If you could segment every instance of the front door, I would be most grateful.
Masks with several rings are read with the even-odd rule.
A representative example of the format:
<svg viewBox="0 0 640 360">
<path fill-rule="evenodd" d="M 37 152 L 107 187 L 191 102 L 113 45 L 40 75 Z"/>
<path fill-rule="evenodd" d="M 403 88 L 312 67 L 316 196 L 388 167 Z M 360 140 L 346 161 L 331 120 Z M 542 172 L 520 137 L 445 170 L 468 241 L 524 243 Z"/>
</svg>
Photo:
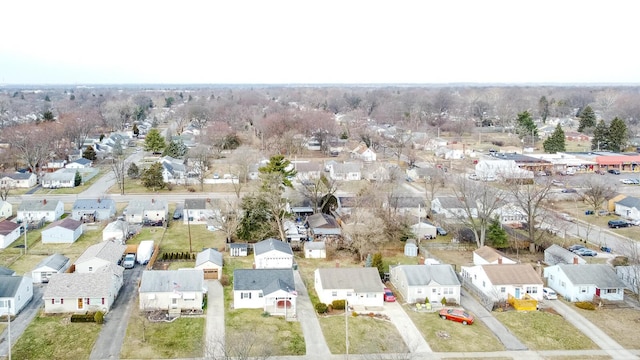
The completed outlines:
<svg viewBox="0 0 640 360">
<path fill-rule="evenodd" d="M 520 288 L 515 288 L 515 297 L 516 299 L 520 299 Z"/>
<path fill-rule="evenodd" d="M 77 305 L 78 309 L 83 309 L 83 300 L 82 298 L 78 298 L 77 301 Z"/>
<path fill-rule="evenodd" d="M 596 296 L 600 297 L 600 289 L 598 288 L 596 288 Z"/>
</svg>

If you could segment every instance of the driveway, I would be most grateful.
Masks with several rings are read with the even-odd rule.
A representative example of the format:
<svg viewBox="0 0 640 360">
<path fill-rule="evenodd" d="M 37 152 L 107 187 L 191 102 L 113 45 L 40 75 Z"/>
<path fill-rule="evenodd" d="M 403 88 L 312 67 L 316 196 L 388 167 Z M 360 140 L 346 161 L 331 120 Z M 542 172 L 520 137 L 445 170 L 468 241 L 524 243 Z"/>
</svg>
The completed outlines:
<svg viewBox="0 0 640 360">
<path fill-rule="evenodd" d="M 39 311 L 43 305 L 43 300 L 42 298 L 44 290 L 44 285 L 40 284 L 33 284 L 33 298 L 22 310 L 11 323 L 11 345 L 14 346 L 17 341 L 31 322 L 38 314 Z M 7 337 L 8 333 L 8 329 L 5 329 L 0 336 L 0 357 L 6 357 L 9 351 Z M 6 316 L 2 318 L 6 320 Z"/>
<path fill-rule="evenodd" d="M 294 270 L 294 275 L 295 287 L 298 295 L 296 300 L 297 312 L 297 317 L 302 327 L 306 348 L 306 359 L 314 359 L 323 360 L 331 357 L 331 353 L 328 347 L 314 308 L 309 297 L 308 292 L 298 270 Z"/>
<path fill-rule="evenodd" d="M 432 352 L 432 350 L 420 332 L 411 319 L 406 313 L 402 307 L 398 302 L 384 303 L 384 313 L 389 316 L 391 321 L 397 329 L 411 353 L 423 353 Z"/>
<path fill-rule="evenodd" d="M 136 295 L 137 285 L 142 273 L 144 266 L 138 264 L 132 269 L 126 269 L 124 273 L 124 283 L 122 288 L 112 307 L 105 317 L 103 326 L 90 355 L 90 359 L 119 359 L 121 350 L 125 337 L 129 319 L 132 309 L 137 309 Z"/>
<path fill-rule="evenodd" d="M 207 299 L 206 326 L 206 333 L 205 356 L 208 358 L 219 359 L 223 359 L 225 355 L 224 349 L 225 343 L 225 321 L 224 312 L 225 314 L 223 288 L 218 280 L 208 280 L 206 283 L 208 288 Z"/>
</svg>

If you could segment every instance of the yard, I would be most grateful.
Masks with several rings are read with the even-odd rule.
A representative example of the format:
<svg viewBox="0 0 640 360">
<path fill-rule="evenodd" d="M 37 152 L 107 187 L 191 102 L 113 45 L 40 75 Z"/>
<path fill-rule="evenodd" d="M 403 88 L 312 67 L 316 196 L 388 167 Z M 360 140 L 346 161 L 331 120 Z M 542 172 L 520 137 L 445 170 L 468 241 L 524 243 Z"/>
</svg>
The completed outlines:
<svg viewBox="0 0 640 360">
<path fill-rule="evenodd" d="M 121 352 L 121 358 L 152 359 L 194 358 L 203 356 L 205 329 L 205 317 L 181 317 L 172 322 L 151 322 L 147 319 L 137 310 L 132 310 L 127 332 Z"/>
<path fill-rule="evenodd" d="M 636 331 L 640 322 L 640 311 L 630 308 L 624 308 L 598 309 L 594 311 L 585 310 L 574 307 L 572 308 L 577 311 L 595 325 L 625 348 L 628 349 L 640 349 L 640 345 L 638 342 L 638 334 Z"/>
<path fill-rule="evenodd" d="M 30 324 L 14 346 L 12 354 L 13 358 L 18 359 L 42 360 L 59 359 L 88 359 L 102 326 L 94 323 L 71 323 L 69 315 L 41 316 L 36 317 Z"/>
<path fill-rule="evenodd" d="M 319 318 L 320 324 L 326 341 L 332 354 L 344 354 L 346 350 L 345 345 L 345 320 L 348 321 L 349 347 L 349 354 L 356 354 L 379 353 L 408 353 L 409 351 L 398 331 L 394 325 L 389 321 L 367 316 L 360 315 L 355 317 L 349 314 L 347 319 L 342 315 L 328 316 Z"/>
<path fill-rule="evenodd" d="M 582 350 L 599 349 L 596 344 L 562 317 L 552 313 L 539 311 L 525 312 L 508 311 L 504 312 L 494 312 L 493 315 L 500 321 L 517 337 L 528 347 L 533 350 Z"/>
</svg>

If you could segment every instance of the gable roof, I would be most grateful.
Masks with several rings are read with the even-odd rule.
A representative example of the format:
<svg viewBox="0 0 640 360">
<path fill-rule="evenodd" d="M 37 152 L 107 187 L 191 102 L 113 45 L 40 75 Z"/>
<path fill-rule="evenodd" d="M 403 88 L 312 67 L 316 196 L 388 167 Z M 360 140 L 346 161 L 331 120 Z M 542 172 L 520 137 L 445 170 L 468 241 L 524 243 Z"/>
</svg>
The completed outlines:
<svg viewBox="0 0 640 360">
<path fill-rule="evenodd" d="M 12 222 L 8 220 L 4 220 L 0 221 L 0 235 L 7 235 L 11 233 L 21 226 L 20 225 L 16 223 Z"/>
<path fill-rule="evenodd" d="M 461 285 L 451 265 L 447 264 L 433 264 L 431 265 L 398 265 L 395 269 L 404 272 L 407 281 L 407 285 L 412 286 L 421 286 L 428 285 L 434 282 L 440 285 Z"/>
<path fill-rule="evenodd" d="M 35 268 L 36 269 L 43 267 L 48 267 L 52 269 L 59 270 L 65 267 L 65 265 L 69 262 L 69 258 L 59 253 L 55 253 L 47 257 L 38 263 Z"/>
<path fill-rule="evenodd" d="M 584 259 L 568 250 L 556 244 L 552 244 L 551 246 L 544 250 L 545 254 L 551 254 L 554 258 L 555 264 L 565 262 L 563 263 L 572 264 L 576 258 L 579 263 L 587 263 Z"/>
<path fill-rule="evenodd" d="M 73 206 L 73 210 L 89 210 L 110 209 L 115 208 L 115 201 L 112 199 L 103 199 L 97 198 L 99 199 L 79 199 L 74 202 Z"/>
<path fill-rule="evenodd" d="M 361 171 L 362 165 L 363 164 L 357 163 L 337 163 L 333 165 L 333 169 L 334 173 L 340 174 L 353 173 L 357 173 Z"/>
<path fill-rule="evenodd" d="M 444 197 L 438 197 L 436 198 L 439 202 L 442 207 L 442 208 L 449 209 L 458 209 L 465 208 L 463 201 L 456 197 L 452 196 L 448 196 Z M 470 208 L 475 208 L 474 203 L 470 203 Z"/>
<path fill-rule="evenodd" d="M 246 243 L 232 243 L 228 246 L 232 249 L 248 249 L 248 244 Z"/>
<path fill-rule="evenodd" d="M 640 209 L 640 198 L 632 197 L 633 196 L 628 196 L 614 203 L 619 204 L 626 207 Z"/>
<path fill-rule="evenodd" d="M 279 240 L 272 238 L 267 239 L 254 244 L 254 254 L 258 255 L 274 250 L 291 255 L 293 255 L 291 247 L 289 244 Z"/>
<path fill-rule="evenodd" d="M 111 262 L 115 264 L 122 256 L 127 246 L 116 243 L 112 241 L 104 241 L 102 242 L 88 247 L 82 255 L 77 259 L 75 263 L 77 264 L 97 258 L 102 259 L 106 261 Z"/>
<path fill-rule="evenodd" d="M 19 206 L 17 211 L 54 211 L 61 202 L 56 200 L 50 201 L 45 199 L 41 200 L 23 200 Z"/>
<path fill-rule="evenodd" d="M 337 221 L 331 216 L 327 214 L 321 213 L 317 213 L 307 217 L 307 222 L 310 228 L 339 228 Z"/>
<path fill-rule="evenodd" d="M 192 198 L 190 199 L 185 199 L 184 202 L 184 209 L 206 209 L 207 207 L 207 201 L 206 199 Z"/>
<path fill-rule="evenodd" d="M 111 290 L 113 279 L 113 274 L 109 272 L 95 272 L 93 273 L 56 273 L 51 276 L 43 294 L 43 298 L 95 298 L 108 297 Z"/>
<path fill-rule="evenodd" d="M 557 265 L 573 285 L 589 285 L 593 284 L 599 288 L 626 288 L 625 284 L 620 280 L 613 269 L 608 264 L 561 264 Z"/>
<path fill-rule="evenodd" d="M 124 232 L 125 229 L 127 229 L 127 222 L 123 220 L 116 220 L 106 225 L 103 230 L 103 234 L 104 232 L 119 231 Z"/>
<path fill-rule="evenodd" d="M 304 244 L 304 248 L 308 250 L 324 250 L 326 249 L 326 245 L 324 241 L 317 241 L 315 242 L 305 242 Z"/>
<path fill-rule="evenodd" d="M 491 264 L 487 265 L 480 265 L 493 285 L 508 285 L 543 284 L 541 279 L 530 264 Z"/>
<path fill-rule="evenodd" d="M 9 268 L 2 266 L 0 266 L 0 275 L 9 275 L 11 276 L 15 274 L 15 271 Z"/>
<path fill-rule="evenodd" d="M 82 158 L 69 162 L 72 163 L 77 163 L 81 165 L 87 165 L 92 163 L 92 161 L 88 159 L 84 158 Z"/>
<path fill-rule="evenodd" d="M 146 270 L 142 273 L 140 284 L 139 292 L 164 292 L 185 291 L 202 292 L 204 287 L 204 272 L 200 269 L 185 269 L 183 270 L 166 270 L 162 271 Z"/>
<path fill-rule="evenodd" d="M 323 289 L 352 289 L 357 292 L 382 292 L 384 287 L 381 280 L 377 268 L 371 267 L 363 268 L 321 268 L 317 269 Z"/>
<path fill-rule="evenodd" d="M 197 254 L 196 261 L 195 265 L 196 267 L 207 262 L 211 262 L 219 266 L 223 266 L 223 254 L 218 251 L 214 249 L 209 248 L 205 249 Z"/>
<path fill-rule="evenodd" d="M 23 279 L 23 276 L 0 275 L 0 298 L 10 298 L 15 296 L 18 290 Z"/>
<path fill-rule="evenodd" d="M 16 172 L 14 173 L 0 173 L 0 178 L 8 177 L 9 178 L 15 180 L 27 180 L 33 176 L 35 176 L 33 173 L 25 172 L 26 173 Z"/>
<path fill-rule="evenodd" d="M 295 291 L 295 283 L 292 269 L 235 269 L 233 275 L 233 289 L 238 291 L 247 290 L 262 290 L 264 294 L 269 294 L 279 290 L 290 292 Z"/>
<path fill-rule="evenodd" d="M 496 261 L 501 258 L 503 259 L 507 259 L 511 260 L 502 252 L 489 246 L 485 245 L 480 248 L 474 251 L 474 253 L 487 261 L 491 263 L 492 262 Z"/>
<path fill-rule="evenodd" d="M 80 221 L 75 220 L 71 218 L 67 217 L 67 218 L 60 220 L 54 222 L 48 225 L 45 230 L 50 230 L 56 227 L 60 227 L 71 230 L 75 230 L 83 225 L 84 224 Z"/>
</svg>

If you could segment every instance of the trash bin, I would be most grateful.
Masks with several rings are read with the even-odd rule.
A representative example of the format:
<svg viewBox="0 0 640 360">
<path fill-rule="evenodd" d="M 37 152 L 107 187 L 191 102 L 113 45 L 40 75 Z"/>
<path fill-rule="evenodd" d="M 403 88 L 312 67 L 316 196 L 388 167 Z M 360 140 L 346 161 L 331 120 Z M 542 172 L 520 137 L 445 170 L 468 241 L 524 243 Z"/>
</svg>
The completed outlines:
<svg viewBox="0 0 640 360">
<path fill-rule="evenodd" d="M 585 215 L 593 215 L 594 213 L 594 211 L 592 210 L 586 210 L 585 213 Z"/>
</svg>

